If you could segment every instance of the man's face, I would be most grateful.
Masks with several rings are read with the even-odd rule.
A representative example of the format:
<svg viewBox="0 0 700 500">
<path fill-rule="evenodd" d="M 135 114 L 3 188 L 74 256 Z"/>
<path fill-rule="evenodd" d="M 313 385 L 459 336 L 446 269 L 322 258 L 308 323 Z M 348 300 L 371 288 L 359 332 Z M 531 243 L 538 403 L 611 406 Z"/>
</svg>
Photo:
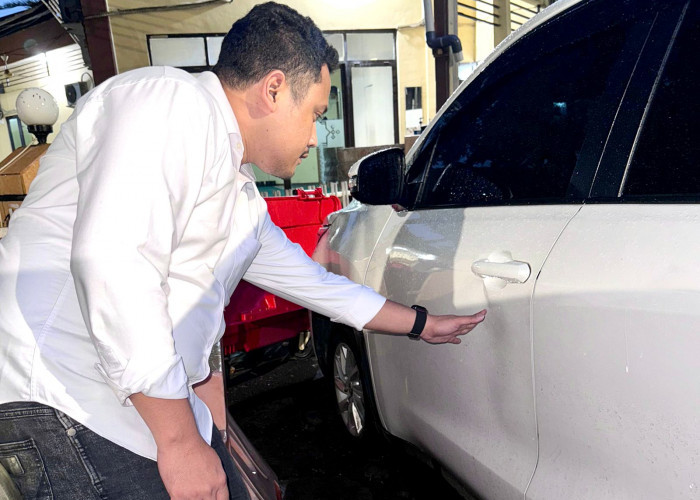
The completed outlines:
<svg viewBox="0 0 700 500">
<path fill-rule="evenodd" d="M 290 92 L 286 92 L 284 96 L 278 97 L 278 108 L 275 114 L 275 130 L 268 130 L 266 149 L 263 160 L 257 166 L 266 173 L 285 179 L 291 178 L 302 159 L 308 156 L 309 148 L 317 146 L 316 121 L 326 112 L 330 88 L 330 76 L 328 68 L 324 65 L 321 70 L 321 81 L 311 83 L 305 96 L 296 102 Z"/>
</svg>

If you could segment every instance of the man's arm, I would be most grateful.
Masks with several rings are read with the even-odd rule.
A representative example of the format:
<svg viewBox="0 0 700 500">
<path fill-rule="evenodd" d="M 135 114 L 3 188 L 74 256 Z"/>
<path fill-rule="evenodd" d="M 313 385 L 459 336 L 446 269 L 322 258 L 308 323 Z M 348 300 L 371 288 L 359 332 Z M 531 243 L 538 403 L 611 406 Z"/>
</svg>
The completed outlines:
<svg viewBox="0 0 700 500">
<path fill-rule="evenodd" d="M 71 268 L 82 313 L 100 359 L 97 369 L 123 405 L 134 405 L 155 437 L 159 471 L 167 490 L 173 498 L 226 498 L 225 475 L 217 455 L 199 435 L 188 401 L 188 377 L 182 360 L 174 345 L 172 320 L 168 310 L 168 280 L 173 249 L 180 240 L 202 188 L 203 179 L 215 163 L 217 150 L 207 103 L 192 85 L 179 85 L 174 78 L 136 80 L 113 86 L 101 87 L 83 104 L 77 118 L 77 178 L 80 188 L 71 257 Z"/>
<path fill-rule="evenodd" d="M 331 273 L 309 258 L 299 246 L 290 242 L 279 228 L 266 215 L 260 237 L 262 248 L 244 276 L 246 280 L 262 288 L 305 307 L 330 317 L 333 321 L 349 325 L 357 329 L 366 328 L 386 333 L 405 334 L 411 331 L 416 317 L 416 310 L 387 300 L 368 287 L 357 284 L 342 276 Z M 428 315 L 421 339 L 431 343 L 460 343 L 458 336 L 469 332 L 485 318 L 485 310 L 472 315 L 462 316 L 447 315 L 443 316 Z"/>
<path fill-rule="evenodd" d="M 216 427 L 219 431 L 226 431 L 226 419 L 227 411 L 225 403 L 225 394 L 223 375 L 222 371 L 212 371 L 209 376 L 205 380 L 198 383 L 193 386 L 195 394 L 204 402 L 211 412 L 214 423 Z"/>
<path fill-rule="evenodd" d="M 140 393 L 130 395 L 131 401 L 152 432 L 158 448 L 157 461 L 160 475 L 171 498 L 175 500 L 197 498 L 223 500 L 228 499 L 228 492 L 226 484 L 226 475 L 217 454 L 201 437 L 197 429 L 193 415 L 187 399 L 167 399 L 153 398 Z"/>
<path fill-rule="evenodd" d="M 153 78 L 103 89 L 86 100 L 76 118 L 76 168 L 80 194 L 76 211 L 70 265 L 82 314 L 100 360 L 97 368 L 122 404 L 129 405 L 129 394 L 142 392 L 152 397 L 167 399 L 184 398 L 189 394 L 184 364 L 175 350 L 172 319 L 168 310 L 168 279 L 173 251 L 182 235 L 201 189 L 209 164 L 203 160 L 207 152 L 211 117 L 206 112 L 194 113 L 190 110 L 203 104 L 198 92 L 173 80 Z M 187 120 L 187 127 L 169 125 Z"/>
<path fill-rule="evenodd" d="M 430 343 L 449 343 L 458 344 L 462 341 L 457 337 L 468 333 L 475 327 L 484 320 L 487 310 L 483 310 L 473 315 L 462 316 L 446 315 L 439 316 L 433 315 L 428 315 L 426 323 L 420 338 Z M 412 308 L 387 300 L 384 305 L 371 321 L 366 324 L 366 328 L 394 334 L 406 334 L 411 331 L 417 313 Z"/>
</svg>

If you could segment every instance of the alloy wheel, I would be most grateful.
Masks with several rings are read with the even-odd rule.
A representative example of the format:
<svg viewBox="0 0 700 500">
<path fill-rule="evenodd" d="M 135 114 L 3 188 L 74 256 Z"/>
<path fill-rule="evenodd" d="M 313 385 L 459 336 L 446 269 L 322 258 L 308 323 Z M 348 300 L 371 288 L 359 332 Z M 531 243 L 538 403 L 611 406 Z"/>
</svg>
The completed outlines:
<svg viewBox="0 0 700 500">
<path fill-rule="evenodd" d="M 334 383 L 337 402 L 343 422 L 352 436 L 359 436 L 365 427 L 365 406 L 364 392 L 356 359 L 351 348 L 346 344 L 341 342 L 336 347 L 334 359 Z"/>
</svg>

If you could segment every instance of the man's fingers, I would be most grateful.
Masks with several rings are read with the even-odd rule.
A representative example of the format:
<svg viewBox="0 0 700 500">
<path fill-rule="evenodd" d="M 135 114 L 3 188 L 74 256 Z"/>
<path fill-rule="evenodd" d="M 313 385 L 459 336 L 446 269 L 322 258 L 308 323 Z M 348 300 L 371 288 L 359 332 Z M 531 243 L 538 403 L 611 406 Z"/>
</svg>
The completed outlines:
<svg viewBox="0 0 700 500">
<path fill-rule="evenodd" d="M 473 328 L 484 320 L 486 315 L 486 310 L 483 310 L 473 315 L 462 317 L 463 323 L 464 326 L 468 326 L 471 328 Z"/>
<path fill-rule="evenodd" d="M 485 309 L 475 314 L 467 316 L 456 316 L 452 315 L 440 316 L 431 316 L 431 320 L 434 321 L 431 332 L 422 336 L 424 340 L 430 343 L 447 343 L 458 344 L 462 341 L 456 337 L 469 333 L 480 323 L 484 320 L 486 313 Z"/>
<path fill-rule="evenodd" d="M 465 333 L 467 333 L 475 328 L 481 321 L 479 321 L 475 322 L 463 323 L 458 326 L 457 331 Z"/>
<path fill-rule="evenodd" d="M 483 321 L 486 315 L 486 311 L 485 309 L 473 315 L 469 316 L 469 319 L 471 323 L 477 324 Z"/>
</svg>

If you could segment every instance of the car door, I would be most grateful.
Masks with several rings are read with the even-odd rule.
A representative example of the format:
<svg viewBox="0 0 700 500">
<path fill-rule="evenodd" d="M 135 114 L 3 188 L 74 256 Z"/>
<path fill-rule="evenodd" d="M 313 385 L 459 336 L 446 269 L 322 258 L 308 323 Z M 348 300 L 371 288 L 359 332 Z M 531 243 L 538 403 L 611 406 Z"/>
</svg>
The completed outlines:
<svg viewBox="0 0 700 500">
<path fill-rule="evenodd" d="M 538 445 L 531 349 L 531 298 L 539 271 L 560 234 L 580 209 L 600 158 L 602 147 L 651 23 L 647 18 L 637 24 L 621 23 L 621 7 L 603 8 L 603 2 L 584 2 L 518 39 L 465 87 L 429 132 L 416 156 L 409 159 L 406 189 L 415 194 L 415 206 L 390 216 L 370 260 L 366 282 L 399 303 L 423 305 L 436 314 L 470 314 L 487 307 L 487 320 L 458 345 L 433 346 L 405 338 L 378 334 L 366 336 L 375 394 L 382 421 L 389 432 L 416 445 L 438 459 L 448 471 L 484 498 L 505 499 L 522 498 L 537 464 Z"/>
<path fill-rule="evenodd" d="M 697 2 L 664 2 L 650 45 L 655 45 L 639 66 L 651 74 L 633 78 L 627 109 L 629 121 L 610 135 L 615 147 L 605 154 L 590 199 L 564 231 L 543 268 L 534 296 L 534 343 L 535 375 L 541 458 L 526 497 L 530 499 L 700 499 L 700 357 L 700 265 L 700 152 L 698 120 L 700 104 L 696 94 L 700 84 L 696 50 L 700 43 L 700 10 Z"/>
</svg>

